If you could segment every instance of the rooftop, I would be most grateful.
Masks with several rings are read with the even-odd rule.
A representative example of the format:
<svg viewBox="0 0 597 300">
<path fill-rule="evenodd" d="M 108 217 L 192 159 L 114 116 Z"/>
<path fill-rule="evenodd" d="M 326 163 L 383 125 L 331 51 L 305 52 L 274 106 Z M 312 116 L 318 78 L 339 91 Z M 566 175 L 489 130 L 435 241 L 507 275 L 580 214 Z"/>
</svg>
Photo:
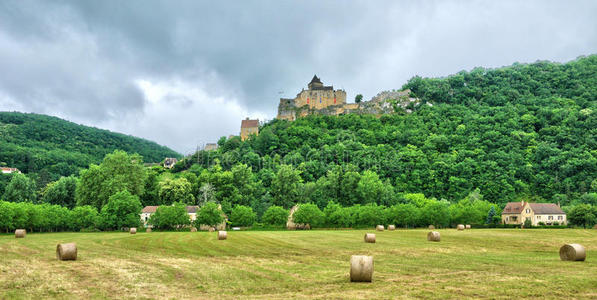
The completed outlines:
<svg viewBox="0 0 597 300">
<path fill-rule="evenodd" d="M 248 118 L 244 120 L 242 120 L 241 124 L 241 128 L 251 128 L 258 127 L 259 125 L 259 120 L 251 120 Z"/>
</svg>

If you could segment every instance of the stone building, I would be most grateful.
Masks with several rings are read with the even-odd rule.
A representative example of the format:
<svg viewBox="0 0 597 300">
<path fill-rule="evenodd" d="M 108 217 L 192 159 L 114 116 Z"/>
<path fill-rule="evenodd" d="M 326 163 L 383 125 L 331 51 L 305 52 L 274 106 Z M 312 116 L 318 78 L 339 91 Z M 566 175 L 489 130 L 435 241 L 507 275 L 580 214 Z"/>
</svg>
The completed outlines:
<svg viewBox="0 0 597 300">
<path fill-rule="evenodd" d="M 248 117 L 244 120 L 242 120 L 241 125 L 241 130 L 240 134 L 241 138 L 242 141 L 247 140 L 249 136 L 253 134 L 258 135 L 259 133 L 259 120 L 250 120 Z"/>
<path fill-rule="evenodd" d="M 566 213 L 562 210 L 558 204 L 548 203 L 531 203 L 523 201 L 519 202 L 509 202 L 507 204 L 502 212 L 502 223 L 507 224 L 524 224 L 525 220 L 530 220 L 533 226 L 537 226 L 541 222 L 544 224 L 551 225 L 555 223 L 562 225 L 568 224 L 567 223 Z"/>
<path fill-rule="evenodd" d="M 204 150 L 207 151 L 217 150 L 218 148 L 218 144 L 216 143 L 209 143 L 205 144 Z"/>
<path fill-rule="evenodd" d="M 170 169 L 179 161 L 176 158 L 165 158 L 163 165 L 165 169 L 166 168 Z"/>
<path fill-rule="evenodd" d="M 335 109 L 340 109 L 344 112 L 343 108 L 346 104 L 346 92 L 343 90 L 334 90 L 332 86 L 324 86 L 320 79 L 315 74 L 308 86 L 307 90 L 303 89 L 294 99 L 281 98 L 279 105 L 277 118 L 292 121 L 299 117 L 308 115 L 310 110 L 321 110 L 329 108 L 333 108 L 331 114 L 338 114 Z"/>
</svg>

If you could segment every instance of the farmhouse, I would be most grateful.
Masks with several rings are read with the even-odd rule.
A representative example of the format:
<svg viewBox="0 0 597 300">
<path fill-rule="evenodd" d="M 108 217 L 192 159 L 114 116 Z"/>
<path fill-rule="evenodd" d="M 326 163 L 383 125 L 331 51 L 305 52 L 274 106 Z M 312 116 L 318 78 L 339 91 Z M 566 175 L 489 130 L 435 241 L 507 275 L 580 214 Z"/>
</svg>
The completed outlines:
<svg viewBox="0 0 597 300">
<path fill-rule="evenodd" d="M 540 222 L 548 225 L 557 224 L 563 225 L 567 224 L 566 213 L 560 208 L 559 204 L 547 203 L 531 203 L 523 201 L 519 202 L 508 202 L 502 213 L 502 223 L 507 224 L 523 224 L 526 220 L 530 220 L 533 226 L 539 225 Z"/>
<path fill-rule="evenodd" d="M 147 227 L 148 225 L 147 221 L 148 221 L 152 214 L 156 212 L 156 211 L 159 206 L 147 206 L 142 209 L 142 210 L 140 217 L 143 224 Z M 199 209 L 199 206 L 186 206 L 187 214 L 188 214 L 191 221 L 194 221 L 196 218 L 196 214 Z"/>
<path fill-rule="evenodd" d="M 166 168 L 170 169 L 179 161 L 175 158 L 165 158 L 163 165 Z"/>
<path fill-rule="evenodd" d="M 11 168 L 5 167 L 1 167 L 0 170 L 2 174 L 7 174 L 18 173 L 22 173 L 16 168 Z"/>
</svg>

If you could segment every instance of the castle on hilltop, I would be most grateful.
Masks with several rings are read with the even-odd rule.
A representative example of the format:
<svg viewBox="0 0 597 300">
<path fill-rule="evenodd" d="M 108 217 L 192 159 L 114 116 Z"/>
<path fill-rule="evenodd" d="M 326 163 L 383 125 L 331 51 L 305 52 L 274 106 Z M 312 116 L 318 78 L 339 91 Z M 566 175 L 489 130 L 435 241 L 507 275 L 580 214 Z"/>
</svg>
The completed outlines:
<svg viewBox="0 0 597 300">
<path fill-rule="evenodd" d="M 417 105 L 421 102 L 415 98 L 410 98 L 410 90 L 400 91 L 385 91 L 380 93 L 369 101 L 365 101 L 360 103 L 346 103 L 346 93 L 343 89 L 334 90 L 332 86 L 324 86 L 320 79 L 315 75 L 309 84 L 307 90 L 303 89 L 294 99 L 280 98 L 278 109 L 277 119 L 292 121 L 311 114 L 332 115 L 339 115 L 352 113 L 371 114 L 379 116 L 385 114 L 394 112 L 398 109 L 402 109 L 406 112 L 411 112 L 410 105 Z"/>
<path fill-rule="evenodd" d="M 324 86 L 320 79 L 315 74 L 308 86 L 307 90 L 303 89 L 294 99 L 280 98 L 277 118 L 292 121 L 299 117 L 308 115 L 310 110 L 322 110 L 328 108 L 335 108 L 340 109 L 346 105 L 346 92 L 340 89 L 334 90 L 333 86 Z"/>
</svg>

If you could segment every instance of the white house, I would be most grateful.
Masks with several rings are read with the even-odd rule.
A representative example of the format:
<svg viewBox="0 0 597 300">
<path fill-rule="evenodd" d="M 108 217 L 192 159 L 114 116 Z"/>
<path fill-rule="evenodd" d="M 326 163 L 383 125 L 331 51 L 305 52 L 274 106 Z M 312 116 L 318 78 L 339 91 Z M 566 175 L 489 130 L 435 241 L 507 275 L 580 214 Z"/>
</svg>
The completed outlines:
<svg viewBox="0 0 597 300">
<path fill-rule="evenodd" d="M 147 221 L 149 220 L 152 214 L 156 212 L 156 211 L 159 206 L 147 206 L 142 209 L 142 211 L 140 215 L 141 220 L 146 227 L 148 226 Z M 196 218 L 196 214 L 199 209 L 199 206 L 186 206 L 187 214 L 188 214 L 191 221 L 192 223 Z M 149 225 L 150 228 L 152 226 L 150 225 Z"/>
<path fill-rule="evenodd" d="M 2 174 L 7 174 L 18 173 L 22 173 L 16 168 L 11 168 L 5 167 L 1 167 L 0 170 Z"/>
</svg>

